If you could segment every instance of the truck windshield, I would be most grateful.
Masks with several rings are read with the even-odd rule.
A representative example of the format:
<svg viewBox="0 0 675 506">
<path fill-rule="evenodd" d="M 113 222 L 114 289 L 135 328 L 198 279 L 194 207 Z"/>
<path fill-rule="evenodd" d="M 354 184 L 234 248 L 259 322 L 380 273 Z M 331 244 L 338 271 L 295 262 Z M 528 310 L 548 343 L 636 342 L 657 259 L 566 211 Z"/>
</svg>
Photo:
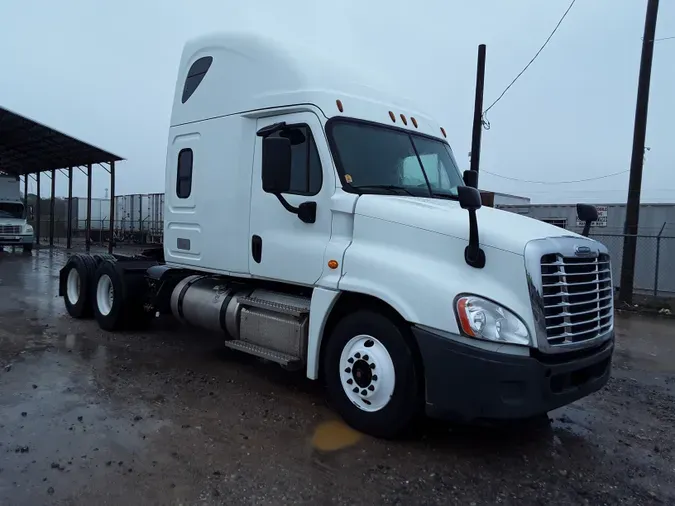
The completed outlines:
<svg viewBox="0 0 675 506">
<path fill-rule="evenodd" d="M 334 158 L 344 181 L 351 190 L 361 193 L 385 193 L 444 198 L 457 198 L 457 186 L 464 185 L 448 143 L 401 130 L 354 121 L 339 120 L 329 125 L 329 135 Z"/>
<path fill-rule="evenodd" d="M 0 202 L 0 218 L 7 218 L 22 219 L 24 212 L 24 206 L 19 203 L 14 203 Z"/>
</svg>

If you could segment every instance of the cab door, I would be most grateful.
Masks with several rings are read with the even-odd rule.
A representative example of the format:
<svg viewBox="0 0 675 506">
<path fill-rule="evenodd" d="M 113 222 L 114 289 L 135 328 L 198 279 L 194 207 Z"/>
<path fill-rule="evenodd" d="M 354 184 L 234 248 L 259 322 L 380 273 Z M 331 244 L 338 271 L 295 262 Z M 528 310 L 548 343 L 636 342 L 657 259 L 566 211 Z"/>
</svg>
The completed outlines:
<svg viewBox="0 0 675 506">
<path fill-rule="evenodd" d="M 256 131 L 284 121 L 285 126 L 273 134 L 288 137 L 291 141 L 291 190 L 282 196 L 293 206 L 298 207 L 303 203 L 316 202 L 316 217 L 313 223 L 303 222 L 298 216 L 286 210 L 275 195 L 264 192 L 262 186 L 262 137 L 256 137 L 252 183 L 250 222 L 250 251 L 249 262 L 250 272 L 253 277 L 264 278 L 301 285 L 314 285 L 322 275 L 324 268 L 324 254 L 331 235 L 331 219 L 330 200 L 335 190 L 335 175 L 323 128 L 317 116 L 310 111 L 265 118 L 257 120 Z"/>
</svg>

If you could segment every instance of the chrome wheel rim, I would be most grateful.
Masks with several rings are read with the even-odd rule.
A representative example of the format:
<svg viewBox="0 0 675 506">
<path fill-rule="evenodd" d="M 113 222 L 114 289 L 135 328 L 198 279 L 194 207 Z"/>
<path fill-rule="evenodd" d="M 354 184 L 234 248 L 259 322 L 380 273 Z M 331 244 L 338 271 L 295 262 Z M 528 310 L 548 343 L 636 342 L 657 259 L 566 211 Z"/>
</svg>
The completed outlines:
<svg viewBox="0 0 675 506">
<path fill-rule="evenodd" d="M 384 408 L 389 402 L 393 394 L 396 380 L 393 361 L 386 347 L 377 339 L 369 335 L 362 334 L 354 337 L 345 345 L 340 357 L 340 380 L 344 391 L 349 400 L 358 408 L 367 412 L 376 412 Z"/>
<path fill-rule="evenodd" d="M 111 312 L 114 301 L 114 287 L 111 279 L 107 274 L 103 274 L 98 280 L 96 294 L 97 306 L 100 313 L 105 316 Z"/>
</svg>

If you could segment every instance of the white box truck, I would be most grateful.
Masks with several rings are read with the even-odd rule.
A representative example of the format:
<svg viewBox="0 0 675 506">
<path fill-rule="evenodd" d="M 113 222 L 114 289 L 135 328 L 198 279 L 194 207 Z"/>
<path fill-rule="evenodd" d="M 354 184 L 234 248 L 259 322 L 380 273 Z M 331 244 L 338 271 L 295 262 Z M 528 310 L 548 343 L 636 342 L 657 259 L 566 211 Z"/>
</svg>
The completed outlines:
<svg viewBox="0 0 675 506">
<path fill-rule="evenodd" d="M 609 379 L 614 342 L 613 288 L 608 250 L 598 242 L 536 220 L 481 205 L 475 172 L 460 173 L 443 128 L 428 116 L 376 90 L 355 83 L 366 79 L 341 68 L 338 61 L 315 59 L 280 42 L 246 34 L 213 34 L 187 43 L 181 59 L 173 105 L 166 158 L 163 250 L 156 257 L 149 252 L 134 257 L 73 255 L 60 272 L 60 290 L 68 312 L 76 319 L 93 315 L 102 329 L 111 331 L 140 324 L 157 315 L 169 313 L 183 323 L 222 333 L 224 346 L 304 371 L 309 379 L 324 380 L 332 406 L 356 429 L 381 437 L 397 436 L 418 414 L 463 421 L 522 419 L 539 415 L 599 390 Z"/>
<path fill-rule="evenodd" d="M 34 242 L 34 234 L 32 226 L 27 223 L 27 209 L 25 208 L 20 189 L 20 182 L 18 176 L 10 175 L 0 174 L 0 250 L 5 246 L 17 246 L 22 247 L 24 252 L 29 253 L 32 251 Z"/>
</svg>

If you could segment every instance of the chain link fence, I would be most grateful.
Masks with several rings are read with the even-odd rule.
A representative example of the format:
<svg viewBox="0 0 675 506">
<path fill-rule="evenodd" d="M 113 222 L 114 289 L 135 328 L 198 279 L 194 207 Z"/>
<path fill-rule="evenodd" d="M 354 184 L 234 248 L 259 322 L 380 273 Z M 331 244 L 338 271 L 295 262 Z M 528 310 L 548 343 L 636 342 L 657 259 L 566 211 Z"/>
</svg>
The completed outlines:
<svg viewBox="0 0 675 506">
<path fill-rule="evenodd" d="M 163 222 L 137 221 L 133 223 L 124 220 L 114 222 L 113 241 L 119 245 L 144 245 L 161 244 L 163 239 Z M 90 240 L 93 245 L 108 243 L 110 232 L 109 225 L 111 220 L 92 220 Z M 74 220 L 72 227 L 72 244 L 86 243 L 86 220 Z M 66 244 L 67 234 L 67 220 L 54 220 L 54 244 L 59 245 Z M 39 240 L 41 244 L 49 243 L 50 237 L 50 219 L 43 217 L 40 221 L 40 236 Z M 28 221 L 33 227 L 37 235 L 37 221 Z"/>
<path fill-rule="evenodd" d="M 636 235 L 637 241 L 634 277 L 634 293 L 649 296 L 663 298 L 675 298 L 675 236 L 659 234 L 652 235 Z M 618 234 L 596 233 L 591 232 L 590 237 L 604 244 L 609 250 L 612 261 L 612 274 L 615 287 L 619 289 L 625 234 Z"/>
<path fill-rule="evenodd" d="M 636 294 L 658 297 L 675 298 L 675 236 L 670 232 L 664 234 L 662 229 L 658 233 L 650 235 L 637 235 L 637 244 L 634 287 Z M 113 239 L 117 245 L 142 245 L 161 244 L 163 239 L 163 222 L 138 221 L 134 222 L 121 220 L 115 222 Z M 612 271 L 615 288 L 619 286 L 625 234 L 592 231 L 590 237 L 606 245 L 612 258 Z M 106 244 L 109 236 L 109 220 L 92 220 L 91 229 L 91 244 Z M 86 220 L 74 220 L 72 231 L 73 245 L 86 242 Z M 66 243 L 67 220 L 54 220 L 54 244 L 61 245 Z M 50 235 L 50 220 L 44 216 L 40 223 L 40 243 L 48 243 Z M 37 234 L 36 222 L 32 222 L 33 226 Z"/>
</svg>

